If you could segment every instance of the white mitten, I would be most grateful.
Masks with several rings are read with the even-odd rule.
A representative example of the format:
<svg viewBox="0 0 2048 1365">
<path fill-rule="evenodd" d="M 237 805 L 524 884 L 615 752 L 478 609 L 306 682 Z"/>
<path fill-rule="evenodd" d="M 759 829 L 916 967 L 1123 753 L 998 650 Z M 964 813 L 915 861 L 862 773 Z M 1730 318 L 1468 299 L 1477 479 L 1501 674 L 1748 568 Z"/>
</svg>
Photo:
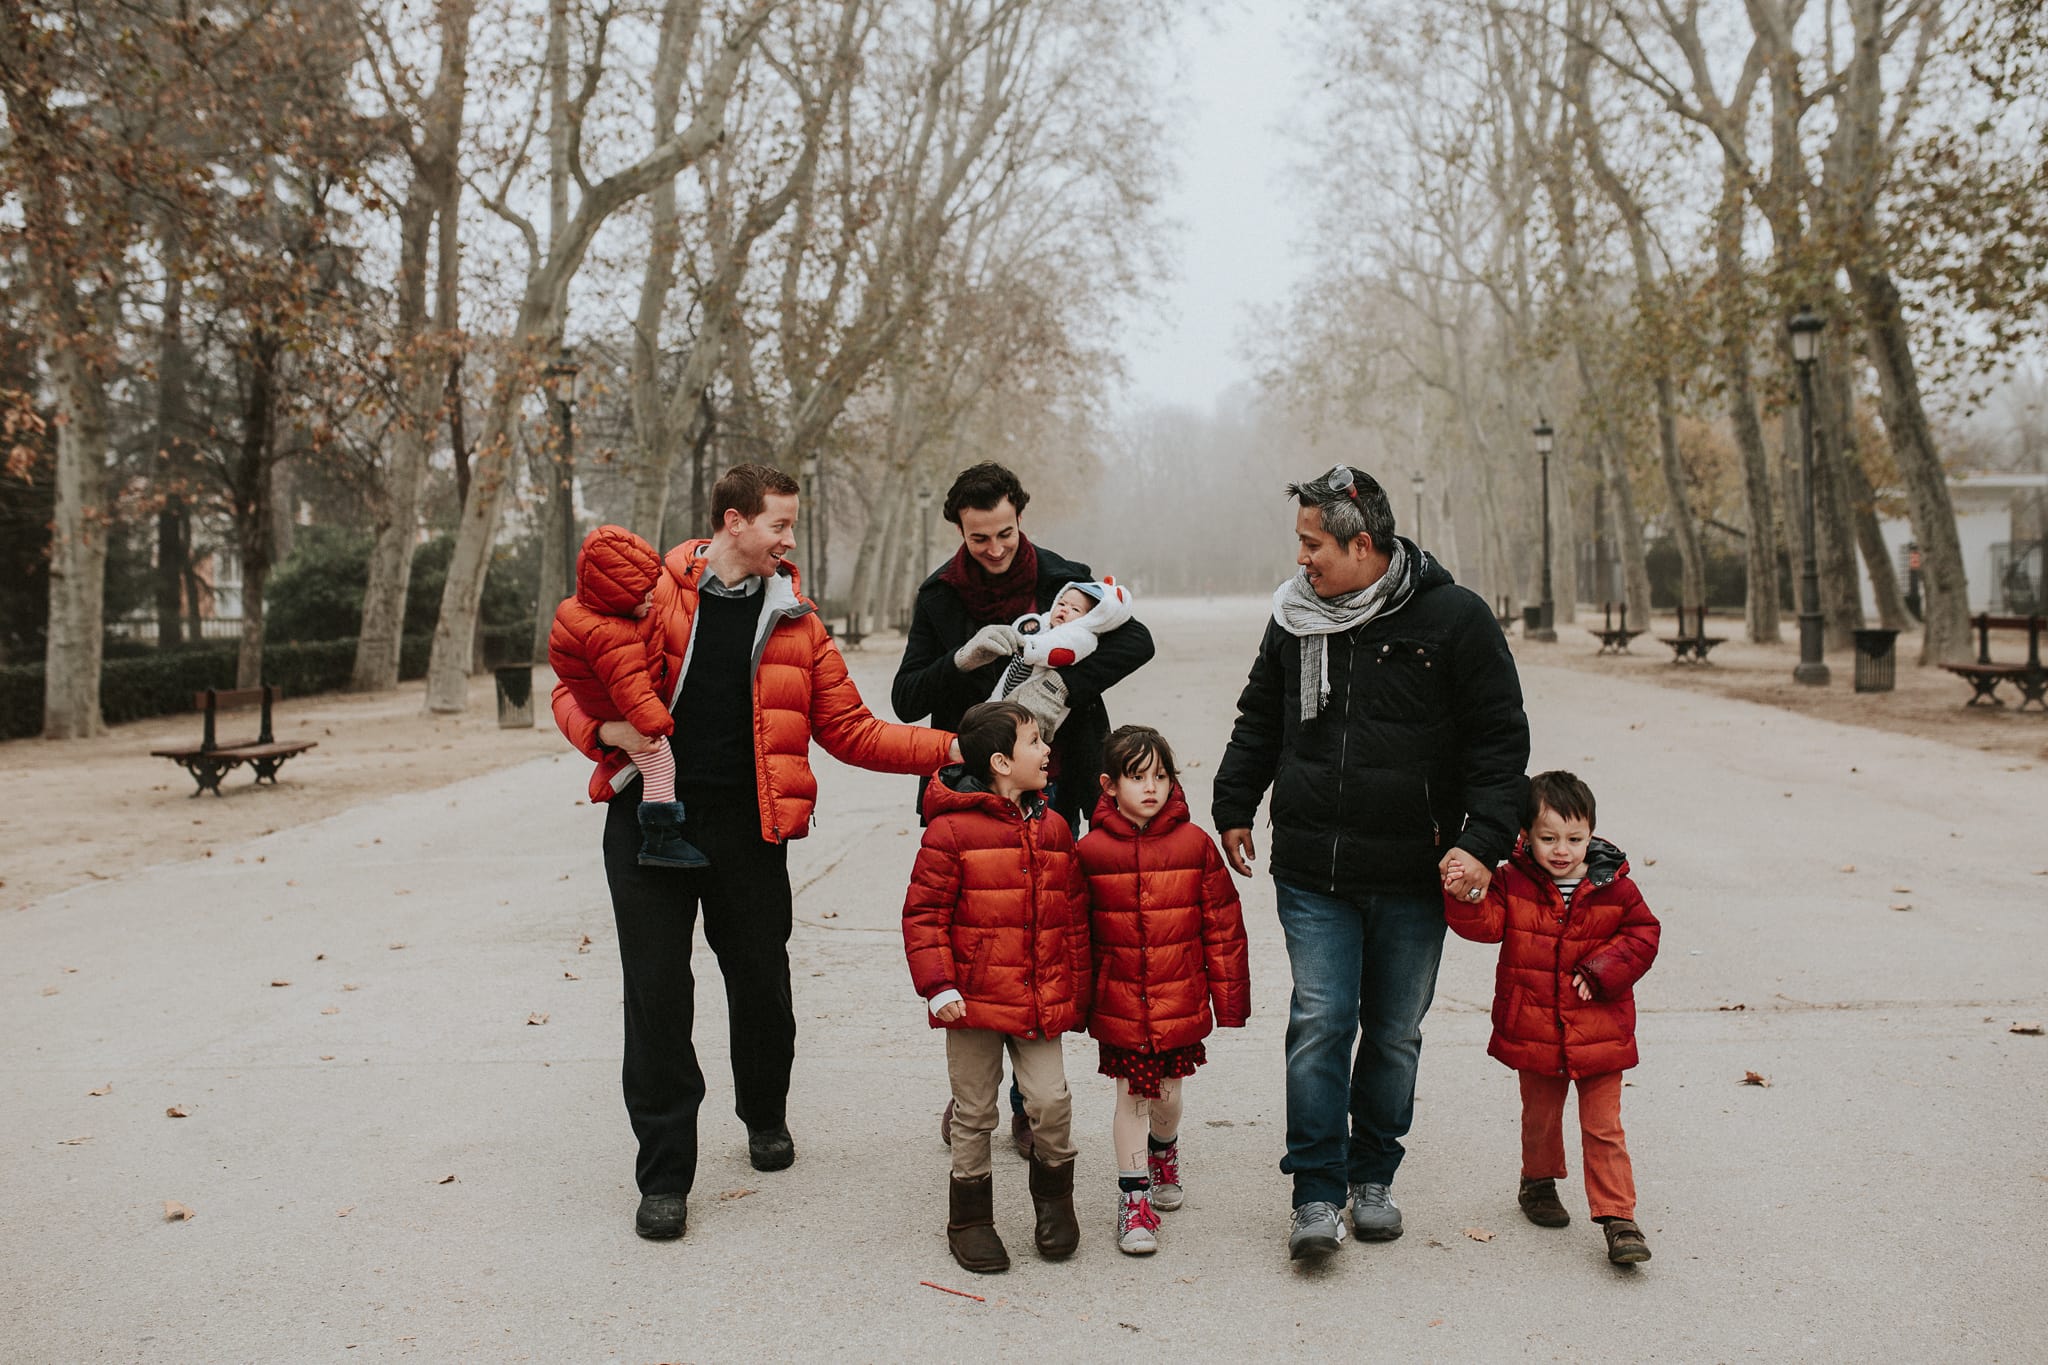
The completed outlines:
<svg viewBox="0 0 2048 1365">
<path fill-rule="evenodd" d="M 953 657 L 956 668 L 963 672 L 971 672 L 992 662 L 1011 657 L 1018 652 L 1022 639 L 1012 626 L 992 624 L 984 627 L 959 648 Z"/>
</svg>

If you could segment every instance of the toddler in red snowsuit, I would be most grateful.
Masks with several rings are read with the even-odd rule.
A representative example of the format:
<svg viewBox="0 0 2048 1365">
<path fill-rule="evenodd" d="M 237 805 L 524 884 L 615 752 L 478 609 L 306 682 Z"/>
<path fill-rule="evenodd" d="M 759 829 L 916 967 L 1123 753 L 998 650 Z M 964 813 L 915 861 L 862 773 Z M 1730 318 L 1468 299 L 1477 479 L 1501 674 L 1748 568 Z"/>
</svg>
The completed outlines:
<svg viewBox="0 0 2048 1365">
<path fill-rule="evenodd" d="M 603 524 L 588 535 L 577 558 L 577 594 L 559 604 L 549 636 L 549 659 L 559 681 L 587 715 L 598 721 L 624 721 L 649 738 L 671 736 L 675 720 L 663 695 L 666 670 L 662 642 L 646 623 L 654 587 L 663 569 L 660 557 L 649 543 L 622 527 Z M 671 747 L 661 743 L 633 757 L 643 779 L 639 817 L 644 842 L 637 861 L 648 866 L 695 868 L 708 867 L 708 859 L 682 836 L 684 809 L 675 796 L 676 767 Z"/>
<path fill-rule="evenodd" d="M 1649 1260 L 1650 1250 L 1634 1218 L 1635 1183 L 1619 1114 L 1623 1071 L 1638 1062 L 1632 987 L 1655 960 L 1661 927 L 1631 880 L 1625 855 L 1611 843 L 1593 837 L 1595 801 L 1587 786 L 1571 773 L 1552 771 L 1531 778 L 1522 838 L 1484 890 L 1456 874 L 1445 882 L 1446 921 L 1454 932 L 1472 941 L 1501 943 L 1488 1053 L 1519 1073 L 1522 1101 L 1522 1175 L 1518 1200 L 1526 1216 L 1539 1226 L 1562 1227 L 1570 1222 L 1555 1185 L 1566 1173 L 1561 1116 L 1568 1087 L 1577 1082 L 1585 1184 L 1592 1218 L 1604 1226 L 1610 1262 L 1628 1264 Z"/>
</svg>

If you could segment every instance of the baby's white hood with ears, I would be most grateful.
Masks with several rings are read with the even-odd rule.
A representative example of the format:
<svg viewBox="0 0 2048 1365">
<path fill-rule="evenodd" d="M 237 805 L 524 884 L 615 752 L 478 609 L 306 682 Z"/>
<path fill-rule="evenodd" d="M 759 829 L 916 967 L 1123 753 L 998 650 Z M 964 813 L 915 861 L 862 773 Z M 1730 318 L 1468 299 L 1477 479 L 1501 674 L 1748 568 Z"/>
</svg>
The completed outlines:
<svg viewBox="0 0 2048 1365">
<path fill-rule="evenodd" d="M 1018 627 L 1022 632 L 1026 622 L 1037 622 L 1041 627 L 1036 633 L 1024 634 L 1021 655 L 1028 664 L 1061 667 L 1089 657 L 1094 652 L 1099 637 L 1125 624 L 1132 615 L 1132 597 L 1129 589 L 1110 578 L 1089 586 L 1099 589 L 1100 598 L 1089 612 L 1058 627 L 1047 626 L 1043 615 L 1019 618 Z"/>
</svg>

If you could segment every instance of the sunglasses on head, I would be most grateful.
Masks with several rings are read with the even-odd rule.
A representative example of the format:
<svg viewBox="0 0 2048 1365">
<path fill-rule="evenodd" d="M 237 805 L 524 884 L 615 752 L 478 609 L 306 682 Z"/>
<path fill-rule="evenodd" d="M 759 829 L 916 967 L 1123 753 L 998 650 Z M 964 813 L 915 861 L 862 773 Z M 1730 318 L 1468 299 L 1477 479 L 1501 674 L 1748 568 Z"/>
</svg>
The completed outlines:
<svg viewBox="0 0 2048 1365">
<path fill-rule="evenodd" d="M 1325 477 L 1325 484 L 1335 493 L 1354 500 L 1359 497 L 1355 473 L 1349 466 L 1340 464 L 1334 467 Z"/>
</svg>

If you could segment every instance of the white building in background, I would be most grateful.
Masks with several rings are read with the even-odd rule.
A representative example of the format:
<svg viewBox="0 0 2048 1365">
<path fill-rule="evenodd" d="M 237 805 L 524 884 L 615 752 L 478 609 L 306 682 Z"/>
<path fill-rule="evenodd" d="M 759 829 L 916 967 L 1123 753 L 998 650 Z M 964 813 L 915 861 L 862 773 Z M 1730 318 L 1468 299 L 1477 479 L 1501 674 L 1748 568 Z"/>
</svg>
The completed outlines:
<svg viewBox="0 0 2048 1365">
<path fill-rule="evenodd" d="M 2029 609 L 2021 598 L 2031 594 L 2037 604 L 2043 591 L 2041 539 L 2048 529 L 2048 474 L 1971 474 L 1951 477 L 1948 484 L 1963 554 L 1971 612 L 2015 612 Z M 1883 520 L 1879 526 L 1904 590 L 1907 586 L 1907 546 L 1914 540 L 1910 524 L 1904 517 Z M 1862 583 L 1866 616 L 1874 621 L 1876 608 L 1867 578 Z"/>
</svg>

